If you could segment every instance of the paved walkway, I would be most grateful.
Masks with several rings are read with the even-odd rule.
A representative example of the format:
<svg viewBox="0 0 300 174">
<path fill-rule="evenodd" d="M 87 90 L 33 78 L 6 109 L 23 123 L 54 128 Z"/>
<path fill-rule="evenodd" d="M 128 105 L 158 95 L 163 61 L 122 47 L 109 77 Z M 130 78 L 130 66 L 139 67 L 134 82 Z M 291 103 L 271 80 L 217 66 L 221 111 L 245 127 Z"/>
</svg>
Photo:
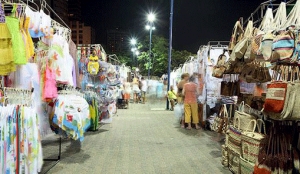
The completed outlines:
<svg viewBox="0 0 300 174">
<path fill-rule="evenodd" d="M 221 147 L 219 143 L 213 142 L 210 138 L 215 134 L 209 131 L 191 130 L 183 130 L 176 122 L 172 112 L 163 110 L 165 103 L 157 100 L 147 104 L 130 104 L 129 109 L 118 110 L 118 116 L 113 116 L 113 123 L 109 125 L 103 125 L 98 132 L 87 132 L 83 143 L 81 149 L 74 143 L 70 144 L 70 140 L 63 140 L 61 161 L 47 173 L 54 174 L 72 174 L 76 173 L 83 174 L 181 174 L 185 173 L 194 174 L 211 174 L 232 173 L 221 166 Z M 58 145 L 56 136 L 54 139 L 43 142 L 44 158 L 55 158 Z M 45 173 L 54 162 L 45 162 L 42 173 Z"/>
</svg>

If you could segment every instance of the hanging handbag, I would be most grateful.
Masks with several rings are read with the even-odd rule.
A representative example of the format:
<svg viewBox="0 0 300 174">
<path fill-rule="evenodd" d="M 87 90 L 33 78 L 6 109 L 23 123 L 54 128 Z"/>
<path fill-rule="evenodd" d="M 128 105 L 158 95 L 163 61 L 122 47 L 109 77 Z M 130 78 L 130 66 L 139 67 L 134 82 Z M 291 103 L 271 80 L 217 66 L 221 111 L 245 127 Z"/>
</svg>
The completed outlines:
<svg viewBox="0 0 300 174">
<path fill-rule="evenodd" d="M 231 38 L 229 43 L 228 50 L 232 51 L 233 49 L 236 45 L 241 39 L 243 32 L 243 27 L 241 25 L 240 21 L 237 21 L 234 26 Z"/>
<path fill-rule="evenodd" d="M 290 63 L 293 58 L 297 57 L 296 44 L 297 44 L 296 40 L 296 36 L 294 32 L 290 30 L 283 32 L 275 37 L 272 47 L 272 56 L 270 61 L 273 63 L 278 61 L 281 62 L 285 62 Z"/>
<path fill-rule="evenodd" d="M 267 61 L 271 59 L 272 51 L 272 49 L 273 41 L 275 37 L 272 31 L 268 31 L 262 38 L 262 40 L 260 46 L 259 51 L 258 51 L 261 56 L 262 54 L 263 60 Z"/>
<path fill-rule="evenodd" d="M 226 69 L 225 65 L 224 67 L 227 58 L 226 57 L 224 53 L 222 54 L 218 57 L 218 60 L 216 66 L 213 67 L 213 71 L 212 76 L 218 78 L 222 78 L 224 73 Z"/>
<path fill-rule="evenodd" d="M 249 20 L 246 28 L 244 34 L 243 39 L 241 41 L 237 43 L 234 49 L 234 53 L 231 54 L 235 54 L 235 57 L 239 59 L 243 58 L 246 52 L 249 45 L 250 45 L 252 36 L 253 28 L 253 21 Z"/>
<path fill-rule="evenodd" d="M 222 120 L 218 123 L 216 132 L 225 134 L 227 130 L 228 122 L 228 114 L 226 104 L 222 105 L 222 107 L 220 111 L 219 118 Z"/>
</svg>

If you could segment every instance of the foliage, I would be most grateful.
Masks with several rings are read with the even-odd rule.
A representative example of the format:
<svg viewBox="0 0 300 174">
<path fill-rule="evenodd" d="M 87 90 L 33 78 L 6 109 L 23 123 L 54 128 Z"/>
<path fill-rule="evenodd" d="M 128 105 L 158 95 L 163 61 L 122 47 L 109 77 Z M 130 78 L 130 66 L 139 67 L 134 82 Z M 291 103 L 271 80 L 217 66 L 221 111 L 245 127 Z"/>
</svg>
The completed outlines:
<svg viewBox="0 0 300 174">
<path fill-rule="evenodd" d="M 151 57 L 152 59 L 150 65 L 151 75 L 160 77 L 163 74 L 167 73 L 168 63 L 168 54 L 169 50 L 168 41 L 166 38 L 154 35 L 152 39 Z M 138 57 L 139 65 L 140 70 L 143 75 L 146 75 L 148 70 L 149 65 L 148 60 L 149 62 L 149 37 L 146 37 L 144 41 L 140 43 L 139 42 L 138 49 L 139 49 L 141 53 Z M 190 56 L 193 56 L 193 54 L 185 50 L 181 51 L 178 51 L 173 49 L 172 52 L 172 60 L 171 69 L 172 69 L 179 66 L 179 65 L 184 63 Z"/>
<path fill-rule="evenodd" d="M 148 73 L 148 68 L 150 67 L 152 77 L 153 76 L 159 76 L 159 77 L 163 74 L 167 73 L 168 63 L 168 58 L 169 46 L 168 39 L 165 38 L 160 36 L 155 35 L 154 34 L 152 38 L 151 57 L 151 62 L 149 65 L 149 36 L 145 37 L 145 39 L 137 44 L 137 48 L 141 54 L 137 57 L 138 56 L 134 55 L 134 62 L 132 52 L 130 52 L 130 50 L 126 53 L 121 53 L 117 54 L 118 57 L 121 63 L 125 64 L 126 66 L 135 67 L 136 67 L 136 58 L 138 61 L 138 68 L 140 69 L 140 73 L 143 75 L 147 75 Z M 172 49 L 172 51 L 171 70 L 177 67 L 181 64 L 185 64 L 183 63 L 191 56 L 196 56 L 192 54 L 192 53 L 185 50 L 181 51 Z"/>
</svg>

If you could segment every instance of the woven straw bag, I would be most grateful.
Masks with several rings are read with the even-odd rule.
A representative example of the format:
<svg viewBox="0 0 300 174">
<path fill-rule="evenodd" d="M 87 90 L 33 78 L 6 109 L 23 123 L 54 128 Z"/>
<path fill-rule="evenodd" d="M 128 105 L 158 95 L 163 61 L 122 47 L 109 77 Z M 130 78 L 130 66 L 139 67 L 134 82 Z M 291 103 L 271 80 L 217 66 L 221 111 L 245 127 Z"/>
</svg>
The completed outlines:
<svg viewBox="0 0 300 174">
<path fill-rule="evenodd" d="M 241 156 L 240 157 L 240 168 L 241 174 L 253 174 L 255 164 L 246 159 Z M 242 151 L 245 151 L 246 148 L 250 149 L 249 148 L 248 144 L 247 146 L 244 146 Z"/>
<path fill-rule="evenodd" d="M 228 148 L 224 145 L 222 145 L 222 158 L 221 162 L 224 167 L 228 167 Z"/>
<path fill-rule="evenodd" d="M 230 150 L 229 148 L 228 151 L 228 166 L 229 170 L 235 174 L 240 174 L 240 155 L 234 151 Z"/>
<path fill-rule="evenodd" d="M 266 132 L 265 124 L 263 120 L 259 119 L 256 122 L 254 119 L 255 125 L 256 125 L 253 130 L 248 132 L 246 131 L 242 132 L 241 139 L 242 152 L 241 155 L 243 158 L 244 159 L 252 163 L 254 163 L 257 161 L 259 153 L 260 148 L 264 145 L 264 141 L 263 141 L 266 136 L 265 134 Z M 261 132 L 261 129 L 259 129 L 258 128 L 259 132 L 255 132 L 255 129 L 257 125 L 259 127 L 258 121 L 261 122 L 262 127 L 263 125 L 264 133 Z"/>
<path fill-rule="evenodd" d="M 232 126 L 229 127 L 228 136 L 228 148 L 236 153 L 240 154 L 241 152 L 241 134 L 239 117 L 235 117 L 237 118 L 234 118 L 234 122 Z M 239 125 L 236 125 L 237 124 Z"/>
<path fill-rule="evenodd" d="M 256 125 L 252 125 L 251 127 L 248 127 L 248 125 L 251 121 L 256 119 L 256 117 L 252 115 L 245 113 L 244 110 L 245 105 L 244 101 L 242 101 L 239 107 L 239 109 L 235 111 L 234 118 L 235 118 L 239 117 L 240 125 L 240 129 L 244 131 L 244 130 L 246 131 L 250 131 L 254 129 L 252 128 Z M 236 119 L 233 120 L 236 121 Z"/>
</svg>

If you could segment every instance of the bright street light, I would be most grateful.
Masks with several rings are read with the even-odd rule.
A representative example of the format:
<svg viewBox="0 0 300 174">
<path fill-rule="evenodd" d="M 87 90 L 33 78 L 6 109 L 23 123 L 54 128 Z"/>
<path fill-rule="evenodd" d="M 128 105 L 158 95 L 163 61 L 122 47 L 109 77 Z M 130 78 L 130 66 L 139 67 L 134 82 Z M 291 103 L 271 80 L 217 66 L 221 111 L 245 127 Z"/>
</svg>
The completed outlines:
<svg viewBox="0 0 300 174">
<path fill-rule="evenodd" d="M 130 44 L 132 45 L 136 45 L 137 44 L 137 40 L 133 38 L 130 40 Z"/>
<path fill-rule="evenodd" d="M 148 14 L 147 18 L 149 22 L 154 22 L 155 20 L 155 14 L 151 13 L 149 14 Z"/>
<path fill-rule="evenodd" d="M 135 53 L 136 55 L 137 56 L 141 53 L 137 50 Z"/>
<path fill-rule="evenodd" d="M 145 29 L 146 27 L 146 30 L 150 30 L 151 26 L 150 28 L 150 25 L 146 25 Z"/>
<path fill-rule="evenodd" d="M 134 52 L 138 49 L 136 48 L 132 48 L 131 51 Z"/>
</svg>

